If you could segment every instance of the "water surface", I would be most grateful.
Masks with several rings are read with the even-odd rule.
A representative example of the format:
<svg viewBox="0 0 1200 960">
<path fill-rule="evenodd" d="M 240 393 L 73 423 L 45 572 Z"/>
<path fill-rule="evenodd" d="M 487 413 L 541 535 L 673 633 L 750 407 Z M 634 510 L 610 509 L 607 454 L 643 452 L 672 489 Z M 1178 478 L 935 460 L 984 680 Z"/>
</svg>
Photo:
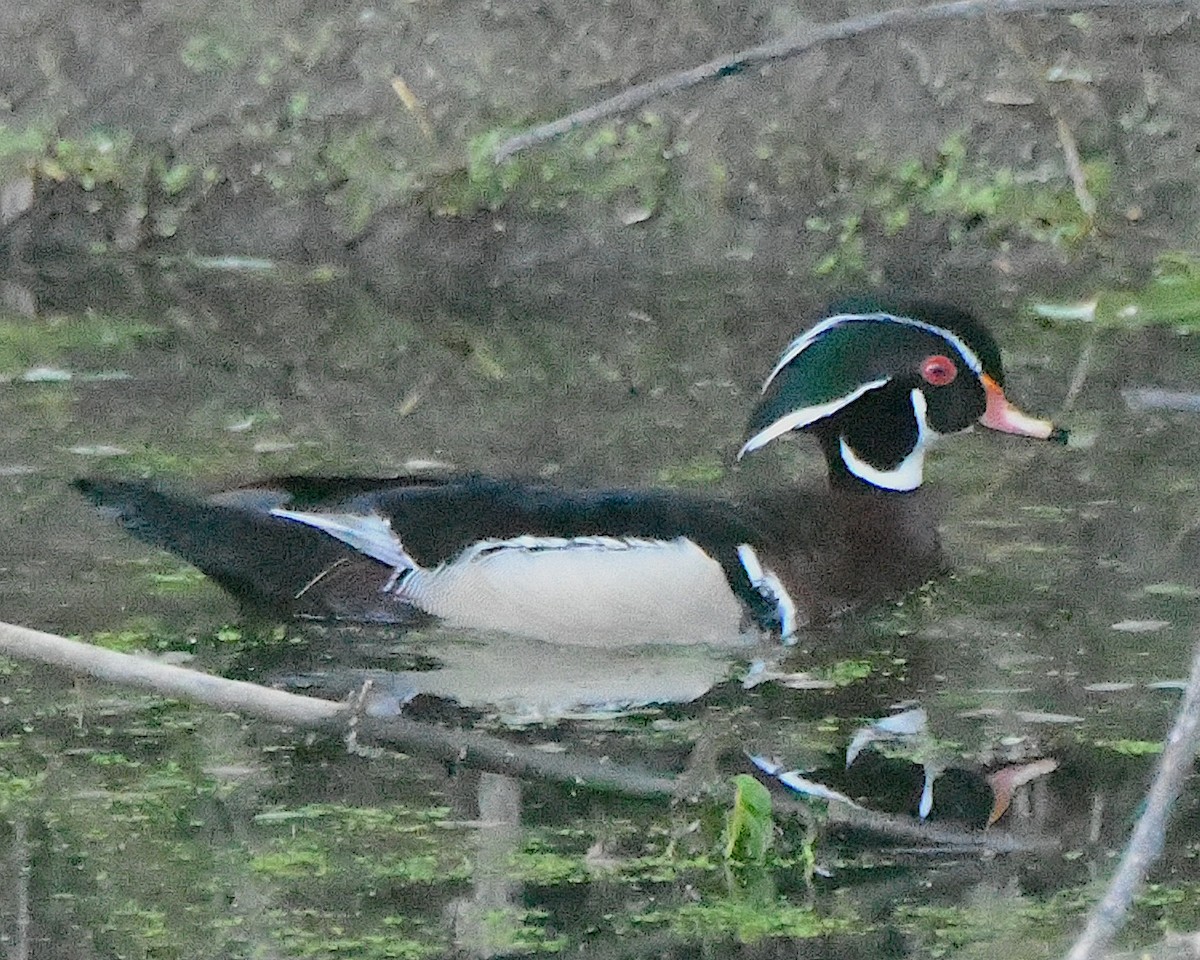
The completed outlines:
<svg viewBox="0 0 1200 960">
<path fill-rule="evenodd" d="M 819 939 L 829 955 L 924 955 L 943 947 L 948 915 L 981 942 L 1023 941 L 1033 956 L 1072 929 L 1084 885 L 1124 835 L 1148 769 L 1138 753 L 1161 738 L 1178 694 L 1146 684 L 1183 677 L 1194 635 L 1198 597 L 1194 412 L 1125 402 L 1130 388 L 1190 392 L 1200 379 L 1200 358 L 1171 327 L 1113 330 L 999 314 L 989 319 L 1006 351 L 1011 395 L 1029 411 L 1059 415 L 1078 437 L 1068 450 L 979 432 L 949 439 L 933 454 L 928 480 L 949 499 L 943 536 L 955 573 L 902 599 L 805 637 L 771 668 L 794 677 L 742 687 L 747 656 L 637 662 L 666 687 L 640 699 L 681 701 L 626 713 L 578 709 L 635 670 L 550 660 L 528 645 L 427 631 L 418 636 L 248 624 L 224 595 L 173 558 L 131 541 L 67 490 L 71 477 L 100 471 L 202 487 L 281 472 L 391 474 L 429 464 L 572 483 L 652 485 L 735 492 L 779 482 L 820 483 L 821 461 L 804 438 L 733 465 L 760 378 L 818 303 L 758 297 L 734 265 L 727 283 L 666 289 L 632 281 L 544 315 L 496 306 L 475 316 L 424 297 L 382 303 L 351 281 L 237 272 L 116 271 L 84 292 L 24 285 L 3 318 L 4 364 L 0 396 L 0 603 L 7 621 L 191 657 L 195 667 L 259 680 L 455 665 L 414 702 L 409 716 L 490 729 L 523 744 L 638 763 L 712 783 L 746 771 L 745 748 L 833 778 L 856 728 L 905 704 L 925 708 L 945 775 L 935 791 L 935 816 L 980 815 L 952 789 L 1006 763 L 1051 756 L 1061 767 L 1020 795 L 1000 827 L 1060 837 L 1064 852 L 1027 857 L 909 856 L 876 839 L 862 847 L 831 831 L 814 848 L 825 878 L 804 882 L 802 825 L 785 819 L 767 891 L 740 891 L 719 866 L 720 810 L 635 801 L 399 756 L 350 753 L 339 743 L 10 664 L 4 701 L 9 856 L 29 866 L 26 917 L 45 956 L 420 956 L 458 949 L 472 956 L 604 944 L 633 955 L 685 956 L 699 944 L 730 953 L 762 937 Z M 876 767 L 841 787 L 906 811 L 915 805 L 926 755 Z M 1164 879 L 1182 891 L 1195 881 L 1186 802 Z M 1170 895 L 1138 920 L 1192 924 L 1188 897 Z"/>
</svg>

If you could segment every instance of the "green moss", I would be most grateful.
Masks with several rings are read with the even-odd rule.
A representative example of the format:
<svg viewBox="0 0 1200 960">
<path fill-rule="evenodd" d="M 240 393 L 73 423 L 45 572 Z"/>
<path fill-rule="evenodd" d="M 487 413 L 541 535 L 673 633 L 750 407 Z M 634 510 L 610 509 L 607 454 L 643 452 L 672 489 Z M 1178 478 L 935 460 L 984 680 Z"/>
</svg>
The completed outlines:
<svg viewBox="0 0 1200 960">
<path fill-rule="evenodd" d="M 346 878 L 356 877 L 373 887 L 383 883 L 404 887 L 461 882 L 470 876 L 471 864 L 465 852 L 449 841 L 449 834 L 433 833 L 435 825 L 445 819 L 448 811 L 441 807 L 418 809 L 401 806 L 379 808 L 326 804 L 313 804 L 302 807 L 273 809 L 256 815 L 254 823 L 275 833 L 267 841 L 268 849 L 253 860 L 256 871 L 299 879 L 332 872 Z"/>
<path fill-rule="evenodd" d="M 360 833 L 365 831 L 411 832 L 445 820 L 451 811 L 446 807 L 413 808 L 400 805 L 386 808 L 353 806 L 341 804 L 320 803 L 291 808 L 277 808 L 255 815 L 255 822 L 261 824 L 292 824 L 300 822 L 314 823 L 319 821 L 322 832 Z"/>
<path fill-rule="evenodd" d="M 513 856 L 510 861 L 513 876 L 525 883 L 541 886 L 552 886 L 581 883 L 588 881 L 592 872 L 585 863 L 582 855 L 569 855 L 553 851 L 551 850 L 527 850 Z"/>
<path fill-rule="evenodd" d="M 1200 922 L 1200 883 L 1193 881 L 1184 881 L 1171 884 L 1155 883 L 1147 884 L 1135 900 L 1135 927 L 1152 925 L 1157 929 L 1145 931 L 1147 939 L 1152 941 L 1161 936 L 1161 931 L 1182 932 L 1194 930 Z"/>
<path fill-rule="evenodd" d="M 128 901 L 114 908 L 107 921 L 101 928 L 105 933 L 120 933 L 142 943 L 144 956 L 152 956 L 156 954 L 155 944 L 162 944 L 171 939 L 167 924 L 167 914 L 162 911 L 145 907 L 133 901 Z"/>
<path fill-rule="evenodd" d="M 1124 756 L 1135 757 L 1150 756 L 1162 753 L 1164 744 L 1160 741 L 1147 741 L 1122 738 L 1118 739 L 1096 739 L 1092 744 L 1099 749 L 1111 751 Z"/>
<path fill-rule="evenodd" d="M 911 159 L 895 167 L 878 168 L 873 154 L 864 152 L 861 160 L 868 169 L 875 167 L 865 206 L 881 221 L 884 234 L 893 235 L 908 224 L 916 212 L 928 217 L 948 218 L 951 242 L 961 239 L 966 230 L 981 226 L 996 233 L 1014 232 L 1036 241 L 1054 244 L 1076 242 L 1092 230 L 1092 218 L 1083 210 L 1065 173 L 1056 186 L 1049 186 L 1007 167 L 991 167 L 971 158 L 964 134 L 955 134 L 943 143 L 931 164 Z M 1084 163 L 1085 178 L 1090 192 L 1100 198 L 1107 193 L 1112 175 L 1110 166 L 1100 162 Z"/>
<path fill-rule="evenodd" d="M 866 931 L 865 925 L 849 918 L 826 916 L 809 907 L 796 906 L 780 898 L 766 903 L 753 898 L 748 900 L 721 899 L 685 904 L 677 908 L 655 910 L 639 915 L 637 922 L 669 925 L 679 936 L 692 940 L 707 940 L 732 937 L 746 944 L 770 938 L 807 939 L 845 933 Z"/>
<path fill-rule="evenodd" d="M 72 182 L 89 192 L 102 185 L 139 188 L 144 179 L 150 155 L 140 148 L 131 134 L 125 131 L 98 127 L 74 137 L 57 137 L 46 128 L 36 124 L 18 128 L 0 124 L 0 170 L 8 177 L 28 176 L 34 180 L 49 180 L 57 183 Z"/>
<path fill-rule="evenodd" d="M 1018 960 L 1056 955 L 1062 937 L 1075 924 L 1085 905 L 1077 891 L 1067 891 L 1042 902 L 1004 892 L 982 888 L 966 904 L 954 906 L 934 905 L 899 905 L 895 916 L 898 927 L 916 939 L 918 953 L 933 957 L 953 956 L 965 958 L 994 956 L 996 944 L 1005 944 L 1005 956 Z"/>
<path fill-rule="evenodd" d="M 97 632 L 87 638 L 89 643 L 102 648 L 125 653 L 148 650 L 155 651 L 186 649 L 191 646 L 191 641 L 168 631 L 152 619 L 131 620 L 123 629 Z"/>
<path fill-rule="evenodd" d="M 77 319 L 57 318 L 38 320 L 0 317 L 0 374 L 10 374 L 35 366 L 58 362 L 68 355 L 78 355 L 90 361 L 100 358 L 109 359 L 126 355 L 138 348 L 161 338 L 164 334 L 161 328 L 137 319 L 93 314 Z"/>
<path fill-rule="evenodd" d="M 45 777 L 45 773 L 19 773 L 10 767 L 7 755 L 5 764 L 0 764 L 0 816 L 13 817 L 32 803 L 36 803 Z"/>
<path fill-rule="evenodd" d="M 195 568 L 187 565 L 180 565 L 170 570 L 151 573 L 150 578 L 154 586 L 155 592 L 161 595 L 191 594 L 198 589 L 207 589 L 208 579 L 202 572 Z"/>
<path fill-rule="evenodd" d="M 546 911 L 514 908 L 499 908 L 488 912 L 484 919 L 488 946 L 495 953 L 525 954 L 538 953 L 558 953 L 565 949 L 569 942 L 566 937 L 557 937 L 545 929 L 545 922 L 549 915 Z"/>
<path fill-rule="evenodd" d="M 375 214 L 390 204 L 398 202 L 410 196 L 417 185 L 417 178 L 404 157 L 398 154 L 383 121 L 348 132 L 344 136 L 333 138 L 325 145 L 322 154 L 324 163 L 319 173 L 313 174 L 341 186 L 329 194 L 328 202 L 339 214 L 344 227 L 352 234 L 360 233 Z"/>
<path fill-rule="evenodd" d="M 190 163 L 170 163 L 161 159 L 155 159 L 152 168 L 160 188 L 168 196 L 174 196 L 182 193 L 193 185 L 199 173 L 195 165 Z"/>
<path fill-rule="evenodd" d="M 36 172 L 39 164 L 46 155 L 50 140 L 48 132 L 37 125 L 16 127 L 0 123 L 0 171 L 7 180 Z"/>
<path fill-rule="evenodd" d="M 430 854 L 402 856 L 373 855 L 357 858 L 357 862 L 366 875 L 378 881 L 389 881 L 404 886 L 465 881 L 471 878 L 471 864 L 464 858 L 448 861 L 441 857 Z"/>
<path fill-rule="evenodd" d="M 816 275 L 841 284 L 864 280 L 867 276 L 866 255 L 862 229 L 862 217 L 858 214 L 849 214 L 841 218 L 837 229 L 834 248 L 819 259 L 813 270 Z M 806 227 L 810 232 L 834 234 L 833 226 L 820 218 L 810 218 L 806 223 Z"/>
<path fill-rule="evenodd" d="M 610 124 L 570 136 L 547 149 L 533 152 L 498 165 L 492 159 L 496 147 L 511 133 L 507 130 L 492 130 L 475 138 L 469 143 L 466 169 L 445 176 L 427 193 L 427 201 L 436 212 L 450 216 L 468 215 L 480 209 L 495 210 L 512 203 L 533 212 L 555 210 L 579 200 L 605 203 L 622 199 L 631 218 L 644 219 L 658 209 L 664 199 L 669 162 L 664 155 L 669 141 L 668 127 L 657 114 L 646 112 L 634 121 Z"/>
<path fill-rule="evenodd" d="M 998 243 L 1014 235 L 1038 242 L 1059 245 L 1073 243 L 1088 235 L 1093 227 L 1092 217 L 1083 209 L 1065 172 L 1048 184 L 1043 175 L 991 166 L 972 155 L 963 133 L 947 138 L 932 160 L 881 158 L 871 146 L 860 151 L 853 169 L 845 171 L 846 194 L 838 203 L 839 217 L 812 217 L 805 223 L 808 232 L 829 234 L 830 244 L 813 268 L 815 275 L 840 283 L 871 281 L 864 236 L 878 234 L 891 238 L 919 218 L 943 221 L 951 244 L 962 241 L 968 233 L 984 230 Z M 1107 194 L 1113 171 L 1108 164 L 1097 161 L 1082 165 L 1090 194 L 1101 199 Z"/>
<path fill-rule="evenodd" d="M 621 877 L 632 882 L 669 883 L 691 874 L 714 872 L 718 866 L 708 854 L 687 855 L 678 851 L 672 850 L 663 853 L 634 857 L 624 861 L 618 865 L 617 872 Z"/>
<path fill-rule="evenodd" d="M 427 957 L 444 955 L 446 945 L 429 942 L 412 935 L 420 932 L 420 925 L 406 917 L 395 916 L 383 917 L 376 927 L 350 932 L 332 917 L 310 910 L 294 910 L 287 913 L 276 911 L 267 919 L 272 921 L 274 938 L 288 956 L 313 960 L 340 960 L 347 957 L 356 960 L 422 960 Z"/>
<path fill-rule="evenodd" d="M 57 181 L 72 180 L 89 192 L 101 184 L 124 186 L 137 182 L 145 168 L 145 159 L 136 152 L 132 135 L 126 132 L 96 129 L 77 139 L 60 139 L 55 142 L 51 155 L 42 162 L 41 172 Z"/>
<path fill-rule="evenodd" d="M 281 878 L 320 877 L 325 875 L 330 867 L 327 854 L 324 850 L 314 847 L 296 847 L 288 849 L 279 849 L 253 857 L 249 865 L 254 871 L 268 876 Z"/>
<path fill-rule="evenodd" d="M 1200 254 L 1190 251 L 1174 251 L 1159 256 L 1148 284 L 1137 290 L 1108 290 L 1099 292 L 1092 302 L 1076 305 L 1064 319 L 1089 320 L 1107 327 L 1130 328 L 1157 325 L 1173 326 L 1186 333 L 1200 329 Z M 1055 318 L 1066 308 L 1045 304 L 1034 307 L 1036 312 Z"/>
<path fill-rule="evenodd" d="M 840 687 L 848 686 L 868 679 L 874 671 L 872 662 L 864 660 L 843 660 L 817 671 L 818 675 Z"/>
<path fill-rule="evenodd" d="M 89 755 L 88 760 L 91 764 L 98 766 L 121 767 L 135 767 L 140 766 L 139 761 L 131 759 L 123 754 L 115 752 L 97 752 Z"/>
<path fill-rule="evenodd" d="M 236 438 L 222 434 L 217 436 L 197 436 L 195 450 L 166 449 L 150 443 L 124 448 L 108 457 L 114 467 L 124 473 L 148 476 L 192 478 L 205 475 L 222 475 L 233 471 L 244 458 L 244 447 Z M 284 471 L 301 473 L 320 465 L 323 459 L 318 451 L 307 446 L 279 450 L 263 456 L 264 472 Z"/>
<path fill-rule="evenodd" d="M 685 463 L 661 468 L 656 475 L 656 482 L 670 486 L 710 486 L 719 482 L 725 476 L 725 469 L 719 459 L 708 456 L 699 456 Z"/>
</svg>

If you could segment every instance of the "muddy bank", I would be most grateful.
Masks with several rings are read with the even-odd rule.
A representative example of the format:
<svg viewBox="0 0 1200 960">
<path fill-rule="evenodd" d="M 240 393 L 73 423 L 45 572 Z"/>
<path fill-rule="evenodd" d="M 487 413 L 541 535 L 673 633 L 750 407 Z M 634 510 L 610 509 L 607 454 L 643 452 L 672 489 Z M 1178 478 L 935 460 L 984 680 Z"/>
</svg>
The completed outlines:
<svg viewBox="0 0 1200 960">
<path fill-rule="evenodd" d="M 843 43 L 658 103 L 638 115 L 586 130 L 496 169 L 486 151 L 509 131 L 548 119 L 663 72 L 861 10 L 847 5 L 794 7 L 764 0 L 734 10 L 719 4 L 615 2 L 568 13 L 530 3 L 352 4 L 336 10 L 297 1 L 259 10 L 220 0 L 202 7 L 134 2 L 9 5 L 0 16 L 6 50 L 0 80 L 7 113 L 0 131 L 5 223 L 0 243 L 13 269 L 58 273 L 82 256 L 242 255 L 345 267 L 390 298 L 422 298 L 471 313 L 564 308 L 570 301 L 528 281 L 547 270 L 572 292 L 710 276 L 791 300 L 819 289 L 867 283 L 932 288 L 974 301 L 1121 280 L 1139 275 L 1158 252 L 1194 244 L 1200 209 L 1196 180 L 1200 68 L 1195 20 L 1184 11 L 1111 11 L 940 25 Z"/>
</svg>

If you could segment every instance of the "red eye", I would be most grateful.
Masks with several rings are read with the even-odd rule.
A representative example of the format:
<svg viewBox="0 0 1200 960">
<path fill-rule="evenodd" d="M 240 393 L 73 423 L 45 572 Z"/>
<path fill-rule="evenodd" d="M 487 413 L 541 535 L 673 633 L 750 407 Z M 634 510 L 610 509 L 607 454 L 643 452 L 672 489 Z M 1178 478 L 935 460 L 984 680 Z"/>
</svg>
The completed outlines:
<svg viewBox="0 0 1200 960">
<path fill-rule="evenodd" d="M 933 355 L 926 358 L 921 365 L 920 371 L 923 379 L 933 386 L 945 386 L 952 382 L 957 376 L 957 368 L 951 359 L 942 355 Z"/>
</svg>

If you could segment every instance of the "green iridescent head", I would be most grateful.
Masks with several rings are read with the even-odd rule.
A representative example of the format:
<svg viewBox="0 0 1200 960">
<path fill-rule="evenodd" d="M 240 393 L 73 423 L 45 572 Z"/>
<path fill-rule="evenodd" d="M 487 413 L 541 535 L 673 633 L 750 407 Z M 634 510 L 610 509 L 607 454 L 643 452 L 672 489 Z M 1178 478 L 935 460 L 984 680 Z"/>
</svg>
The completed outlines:
<svg viewBox="0 0 1200 960">
<path fill-rule="evenodd" d="M 1026 416 L 1006 399 L 999 347 L 988 331 L 966 312 L 943 305 L 858 300 L 841 304 L 787 347 L 764 385 L 762 399 L 750 422 L 750 435 L 738 457 L 794 430 L 816 433 L 826 454 L 834 481 L 860 482 L 885 490 L 910 491 L 922 483 L 925 450 L 933 436 L 959 432 L 977 422 L 994 430 L 1043 439 L 1065 440 L 1066 434 L 1047 421 Z"/>
</svg>

